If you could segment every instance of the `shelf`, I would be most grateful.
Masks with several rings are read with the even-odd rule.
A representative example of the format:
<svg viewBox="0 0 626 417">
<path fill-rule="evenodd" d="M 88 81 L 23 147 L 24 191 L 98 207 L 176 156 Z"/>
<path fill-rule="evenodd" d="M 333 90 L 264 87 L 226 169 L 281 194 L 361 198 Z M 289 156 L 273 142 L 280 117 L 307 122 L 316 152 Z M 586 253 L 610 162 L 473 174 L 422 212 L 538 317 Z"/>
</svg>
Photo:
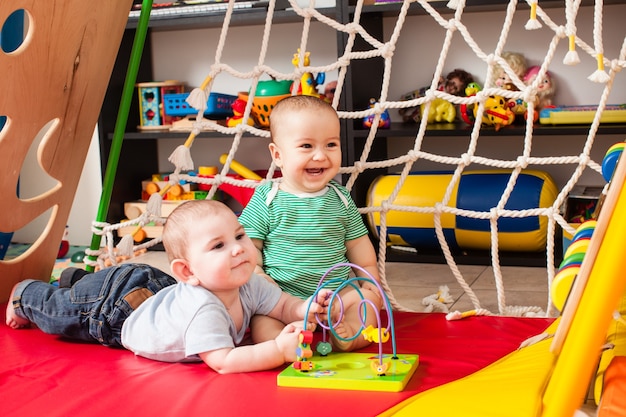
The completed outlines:
<svg viewBox="0 0 626 417">
<path fill-rule="evenodd" d="M 206 28 L 221 28 L 223 24 L 225 13 L 220 12 L 216 13 L 209 13 L 185 16 L 151 19 L 149 26 L 153 31 L 161 31 L 184 30 Z M 230 22 L 231 27 L 239 26 L 260 25 L 265 24 L 267 13 L 267 7 L 254 7 L 247 9 L 242 9 L 234 10 Z M 272 24 L 301 22 L 303 18 L 290 10 L 275 10 L 274 13 Z M 336 16 L 336 12 L 335 8 L 326 8 L 317 10 L 324 15 L 332 18 Z M 126 29 L 136 29 L 138 24 L 138 19 L 129 19 Z"/>
<path fill-rule="evenodd" d="M 434 123 L 427 126 L 425 136 L 460 136 L 469 137 L 473 127 L 459 121 L 459 123 Z M 585 135 L 589 130 L 589 125 L 537 125 L 533 130 L 533 134 L 538 136 L 549 135 Z M 395 122 L 391 124 L 390 129 L 380 129 L 376 132 L 378 137 L 399 137 L 416 136 L 419 128 L 419 124 Z M 492 127 L 481 127 L 480 136 L 523 136 L 525 133 L 525 125 L 514 125 L 512 126 L 506 126 L 497 131 Z M 598 134 L 626 134 L 626 124 L 601 124 L 598 130 Z M 354 138 L 363 138 L 367 137 L 369 133 L 369 129 L 354 129 L 353 134 Z"/>
<path fill-rule="evenodd" d="M 464 12 L 471 13 L 501 11 L 505 11 L 509 3 L 501 0 L 467 0 Z M 398 2 L 387 2 L 364 6 L 361 13 L 380 13 L 385 17 L 392 17 L 397 16 L 402 4 L 402 0 Z M 456 11 L 447 7 L 448 1 L 430 1 L 429 4 L 442 15 L 447 14 L 454 14 Z M 538 4 L 542 9 L 559 8 L 564 8 L 564 2 L 561 0 L 541 0 Z M 409 8 L 408 15 L 425 15 L 429 13 L 417 3 L 412 3 Z M 604 5 L 624 4 L 625 0 L 605 0 Z M 529 10 L 529 5 L 525 2 L 518 2 L 517 10 Z M 594 5 L 594 0 L 581 0 L 581 7 L 590 6 Z M 354 6 L 350 6 L 350 13 L 354 13 Z"/>
<path fill-rule="evenodd" d="M 155 131 L 133 131 L 124 133 L 124 140 L 135 140 L 166 139 L 164 140 L 173 139 L 186 139 L 189 135 L 190 132 L 184 131 L 153 130 Z M 226 134 L 215 131 L 202 131 L 197 136 L 197 138 L 213 138 L 217 139 L 222 138 L 232 138 L 232 134 Z M 113 133 L 107 133 L 107 140 L 113 140 Z M 258 138 L 258 136 L 250 134 L 248 135 L 244 135 L 244 137 L 251 137 Z"/>
</svg>

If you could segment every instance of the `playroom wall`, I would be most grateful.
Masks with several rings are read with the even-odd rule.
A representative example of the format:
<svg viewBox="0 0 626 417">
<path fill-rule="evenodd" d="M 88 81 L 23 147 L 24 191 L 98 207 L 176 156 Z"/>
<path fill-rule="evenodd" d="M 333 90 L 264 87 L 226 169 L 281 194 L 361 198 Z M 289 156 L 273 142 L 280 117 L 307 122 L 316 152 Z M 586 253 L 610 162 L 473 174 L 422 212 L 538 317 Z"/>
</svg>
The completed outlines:
<svg viewBox="0 0 626 417">
<path fill-rule="evenodd" d="M 152 33 L 154 80 L 178 79 L 193 87 L 202 82 L 210 70 L 220 32 L 220 28 L 159 32 Z M 406 92 L 429 84 L 440 52 L 444 34 L 442 29 L 428 16 L 411 16 L 403 28 L 393 64 L 389 98 L 394 99 Z M 558 84 L 554 102 L 559 105 L 596 104 L 602 87 L 585 80 L 595 69 L 597 62 L 578 48 L 582 62 L 576 66 L 566 66 L 561 63 L 567 47 L 567 41 L 562 39 L 550 68 Z M 97 210 L 101 186 L 98 149 L 92 144 L 68 224 L 71 244 L 88 244 L 91 238 L 90 227 Z M 263 26 L 230 27 L 222 61 L 241 71 L 247 71 L 258 62 Z M 526 31 L 523 26 L 528 18 L 527 10 L 516 13 L 505 49 L 524 53 L 531 65 L 542 63 L 552 32 L 545 27 L 538 31 Z M 282 24 L 273 26 L 266 62 L 280 71 L 288 72 L 292 70 L 291 57 L 301 43 L 301 24 Z M 501 27 L 492 22 L 503 22 L 503 12 L 466 13 L 462 20 L 478 44 L 487 52 L 494 49 Z M 312 66 L 325 66 L 336 60 L 336 33 L 320 24 L 313 23 L 307 45 Z M 623 33 L 623 17 L 626 13 L 626 5 L 605 5 L 603 24 L 605 57 L 617 58 L 622 39 L 610 35 Z M 481 84 L 485 79 L 484 66 L 459 36 L 455 36 L 443 72 L 460 67 L 474 74 Z M 534 156 L 579 154 L 585 136 L 536 136 L 533 147 Z M 205 138 L 201 134 L 192 147 L 196 165 L 219 165 L 219 156 L 230 149 L 231 139 Z M 523 138 L 504 136 L 482 137 L 478 152 L 489 157 L 513 158 L 521 153 Z M 253 169 L 266 169 L 270 162 L 266 139 L 244 138 L 236 158 Z M 425 150 L 443 155 L 458 155 L 467 148 L 467 140 L 456 137 L 429 137 L 424 143 Z M 577 21 L 578 34 L 589 43 L 593 43 L 593 7 L 581 8 Z M 249 81 L 226 76 L 219 77 L 214 86 L 216 92 L 233 93 L 249 89 Z M 159 140 L 159 170 L 165 172 L 174 168 L 167 159 L 179 142 L 175 140 Z M 604 151 L 614 143 L 626 139 L 620 135 L 598 135 L 592 159 L 601 161 Z M 413 137 L 389 139 L 388 146 L 389 157 L 404 154 L 413 144 Z M 609 103 L 626 103 L 626 79 L 620 76 L 609 98 Z M 573 171 L 573 166 L 547 167 L 559 186 L 563 186 Z M 16 232 L 14 241 L 33 242 L 42 227 L 42 223 Z M 580 185 L 600 185 L 604 182 L 599 175 L 586 171 Z M 547 9 L 556 24 L 565 24 L 563 9 Z M 41 192 L 42 186 L 22 182 L 24 192 Z M 385 18 L 385 37 L 389 39 L 394 20 Z M 336 79 L 336 74 L 327 74 L 327 80 Z M 426 164 L 418 169 L 433 169 Z M 37 170 L 25 166 L 25 172 Z M 414 52 L 419 45 L 419 56 Z M 398 118 L 392 110 L 392 118 Z"/>
<path fill-rule="evenodd" d="M 429 84 L 442 48 L 445 31 L 429 16 L 410 16 L 404 26 L 395 53 L 388 98 L 397 99 L 404 93 Z M 192 86 L 200 84 L 214 61 L 214 52 L 220 30 L 216 29 L 191 30 L 153 33 L 153 68 L 156 79 L 180 79 Z M 559 45 L 550 67 L 557 84 L 557 92 L 553 102 L 558 105 L 580 105 L 597 103 L 603 86 L 585 80 L 596 68 L 596 61 L 578 47 L 581 63 L 575 66 L 564 65 L 562 61 L 567 49 L 567 40 L 563 39 Z M 528 11 L 517 11 L 504 49 L 524 53 L 530 66 L 541 64 L 553 33 L 546 26 L 536 31 L 528 31 L 523 28 L 528 18 Z M 247 71 L 257 62 L 261 42 L 262 26 L 231 28 L 222 60 L 241 71 Z M 301 25 L 297 24 L 273 25 L 266 62 L 283 72 L 291 71 L 291 56 L 301 42 Z M 477 44 L 486 52 L 494 51 L 502 27 L 492 22 L 503 22 L 504 12 L 481 13 L 466 13 L 462 19 Z M 336 33 L 319 24 L 312 24 L 307 46 L 311 53 L 311 66 L 324 66 L 336 60 Z M 485 81 L 486 67 L 456 33 L 444 66 L 444 74 L 456 68 L 462 68 L 472 73 L 482 85 Z M 603 28 L 603 44 L 606 57 L 614 58 L 618 56 L 622 39 L 610 34 L 622 34 L 626 5 L 606 5 L 604 9 Z M 532 156 L 579 154 L 586 137 L 580 136 L 535 136 Z M 514 158 L 522 152 L 523 138 L 502 135 L 483 139 L 478 152 L 488 157 Z M 270 161 L 266 139 L 249 138 L 243 140 L 236 158 L 253 169 L 266 169 Z M 217 157 L 230 149 L 230 139 L 211 139 L 195 141 L 193 153 L 197 165 L 219 165 Z M 425 150 L 439 154 L 457 156 L 467 148 L 467 140 L 456 137 L 428 137 L 424 144 Z M 577 33 L 593 47 L 593 7 L 584 7 L 578 12 Z M 611 144 L 626 139 L 618 135 L 598 135 L 592 156 L 594 160 L 601 161 L 605 151 Z M 214 86 L 215 91 L 230 93 L 249 89 L 249 81 L 227 77 Z M 163 171 L 171 170 L 172 166 L 167 159 L 179 142 L 162 139 L 159 143 L 159 168 Z M 394 138 L 388 141 L 389 157 L 402 155 L 412 147 L 414 138 Z M 619 76 L 608 99 L 610 103 L 626 103 L 626 79 Z M 559 186 L 563 186 L 573 171 L 574 166 L 546 167 Z M 579 181 L 581 185 L 603 185 L 601 176 L 588 170 Z M 565 24 L 564 9 L 546 9 L 556 24 Z M 385 18 L 385 40 L 389 39 L 393 30 L 394 18 Z M 435 167 L 424 163 L 418 169 L 443 169 L 441 165 Z M 335 79 L 337 74 L 327 74 L 327 79 Z M 392 119 L 399 120 L 398 114 L 392 111 Z"/>
</svg>

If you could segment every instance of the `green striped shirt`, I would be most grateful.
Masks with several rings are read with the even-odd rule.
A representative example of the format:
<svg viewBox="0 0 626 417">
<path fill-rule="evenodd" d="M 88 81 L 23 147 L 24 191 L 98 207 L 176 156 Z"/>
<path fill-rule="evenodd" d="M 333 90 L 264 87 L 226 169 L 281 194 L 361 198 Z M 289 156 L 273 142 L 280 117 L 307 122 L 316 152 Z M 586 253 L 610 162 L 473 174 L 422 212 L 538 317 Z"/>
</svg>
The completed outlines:
<svg viewBox="0 0 626 417">
<path fill-rule="evenodd" d="M 285 292 L 304 299 L 310 297 L 315 291 L 321 279 L 330 268 L 340 263 L 347 262 L 345 242 L 366 235 L 368 231 L 347 189 L 333 181 L 325 191 L 312 196 L 299 196 L 280 190 L 267 202 L 273 183 L 269 182 L 257 187 L 252 198 L 243 211 L 239 219 L 249 237 L 264 241 L 263 260 L 265 272 L 273 278 Z M 324 279 L 347 278 L 350 270 L 347 265 L 332 270 Z M 339 287 L 340 281 L 325 287 L 333 289 Z M 340 198 L 339 193 L 343 195 L 344 199 Z"/>
</svg>

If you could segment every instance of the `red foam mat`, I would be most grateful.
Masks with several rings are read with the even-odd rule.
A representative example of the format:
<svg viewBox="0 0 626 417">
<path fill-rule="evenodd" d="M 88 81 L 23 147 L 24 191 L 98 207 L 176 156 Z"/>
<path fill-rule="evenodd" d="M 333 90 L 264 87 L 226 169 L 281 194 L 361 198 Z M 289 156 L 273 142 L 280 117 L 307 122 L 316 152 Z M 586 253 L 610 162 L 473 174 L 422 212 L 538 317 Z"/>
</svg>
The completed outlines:
<svg viewBox="0 0 626 417">
<path fill-rule="evenodd" d="M 305 416 L 336 415 L 373 416 L 418 393 L 473 373 L 516 349 L 524 339 L 542 332 L 551 323 L 552 319 L 532 318 L 473 317 L 457 321 L 447 321 L 442 313 L 395 313 L 397 353 L 414 353 L 420 355 L 419 367 L 404 391 L 397 393 L 311 389 L 277 387 L 276 378 L 283 367 L 270 371 L 231 375 L 219 375 L 202 364 L 169 364 L 136 357 L 129 351 L 104 347 L 97 344 L 76 343 L 45 334 L 37 329 L 13 330 L 4 325 L 6 302 L 0 305 L 2 317 L 0 328 L 0 389 L 2 417 L 36 417 L 99 416 L 186 416 Z M 377 352 L 377 346 L 370 346 L 365 352 Z"/>
</svg>

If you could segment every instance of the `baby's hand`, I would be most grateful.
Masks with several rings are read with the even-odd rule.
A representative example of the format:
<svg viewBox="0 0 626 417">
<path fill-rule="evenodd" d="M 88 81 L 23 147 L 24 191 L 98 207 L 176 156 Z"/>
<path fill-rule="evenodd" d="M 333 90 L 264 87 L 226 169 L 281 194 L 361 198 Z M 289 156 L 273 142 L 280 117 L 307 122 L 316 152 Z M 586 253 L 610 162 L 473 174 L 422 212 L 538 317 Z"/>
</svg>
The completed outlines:
<svg viewBox="0 0 626 417">
<path fill-rule="evenodd" d="M 310 304 L 309 310 L 309 314 L 307 318 L 308 321 L 315 321 L 316 317 L 315 318 L 316 313 L 320 319 L 324 321 L 327 319 L 328 313 L 328 307 L 333 291 L 326 289 L 321 289 L 317 294 L 314 301 L 312 296 L 305 302 L 305 306 Z M 335 308 L 333 305 L 333 311 Z"/>
<path fill-rule="evenodd" d="M 275 340 L 279 350 L 283 355 L 285 362 L 294 362 L 296 359 L 296 352 L 299 342 L 299 336 L 303 328 L 302 322 L 295 322 L 285 326 Z"/>
</svg>

